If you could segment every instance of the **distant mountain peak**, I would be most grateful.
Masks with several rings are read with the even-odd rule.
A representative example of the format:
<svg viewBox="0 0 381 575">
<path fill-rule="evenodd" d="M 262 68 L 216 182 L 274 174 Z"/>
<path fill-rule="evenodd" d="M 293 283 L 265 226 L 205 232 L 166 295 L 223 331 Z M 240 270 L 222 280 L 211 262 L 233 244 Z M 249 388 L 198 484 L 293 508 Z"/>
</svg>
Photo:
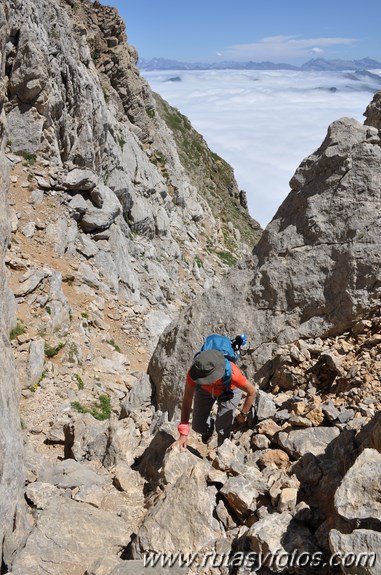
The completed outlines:
<svg viewBox="0 0 381 575">
<path fill-rule="evenodd" d="M 151 71 L 160 70 L 216 70 L 227 69 L 250 70 L 279 70 L 314 71 L 336 71 L 366 69 L 381 69 L 381 63 L 368 57 L 357 60 L 348 60 L 336 59 L 328 60 L 321 58 L 312 59 L 300 66 L 296 66 L 285 63 L 274 63 L 270 61 L 255 62 L 253 61 L 242 62 L 228 61 L 223 61 L 211 63 L 189 62 L 184 62 L 159 57 L 159 58 L 148 59 L 140 58 L 137 64 L 141 70 Z"/>
</svg>

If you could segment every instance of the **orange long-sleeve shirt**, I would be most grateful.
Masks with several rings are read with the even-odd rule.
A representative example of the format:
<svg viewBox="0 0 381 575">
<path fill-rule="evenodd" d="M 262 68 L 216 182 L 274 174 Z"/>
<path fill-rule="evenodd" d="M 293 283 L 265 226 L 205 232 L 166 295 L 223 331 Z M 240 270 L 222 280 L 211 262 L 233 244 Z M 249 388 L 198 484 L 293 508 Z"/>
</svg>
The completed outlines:
<svg viewBox="0 0 381 575">
<path fill-rule="evenodd" d="M 248 381 L 239 368 L 234 362 L 230 362 L 232 369 L 232 375 L 230 384 L 230 388 L 233 389 L 237 387 L 242 389 Z M 227 388 L 222 382 L 222 378 L 213 383 L 205 385 L 201 385 L 201 388 L 205 390 L 215 397 L 217 397 Z M 186 384 L 196 388 L 197 384 L 190 378 L 190 370 L 188 370 L 186 378 Z"/>
</svg>

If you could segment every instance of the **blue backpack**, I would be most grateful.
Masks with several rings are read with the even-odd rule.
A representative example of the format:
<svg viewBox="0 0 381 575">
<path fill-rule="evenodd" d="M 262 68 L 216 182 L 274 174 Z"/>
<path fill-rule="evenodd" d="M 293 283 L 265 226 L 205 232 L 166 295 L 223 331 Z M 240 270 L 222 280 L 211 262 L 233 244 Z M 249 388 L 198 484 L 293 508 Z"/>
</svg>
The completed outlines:
<svg viewBox="0 0 381 575">
<path fill-rule="evenodd" d="M 246 338 L 244 334 L 237 336 L 233 341 L 229 337 L 216 334 L 212 334 L 206 337 L 200 351 L 215 350 L 222 352 L 225 358 L 225 373 L 222 379 L 223 384 L 225 385 L 227 390 L 230 388 L 230 383 L 232 375 L 232 368 L 230 362 L 236 363 L 238 361 L 240 354 L 240 347 L 246 343 Z"/>
</svg>

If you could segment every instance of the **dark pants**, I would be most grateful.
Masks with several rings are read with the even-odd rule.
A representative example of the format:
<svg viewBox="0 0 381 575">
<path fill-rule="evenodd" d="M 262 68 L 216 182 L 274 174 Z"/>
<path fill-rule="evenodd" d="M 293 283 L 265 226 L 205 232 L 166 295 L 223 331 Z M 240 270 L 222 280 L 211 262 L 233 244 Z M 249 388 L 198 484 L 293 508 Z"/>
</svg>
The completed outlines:
<svg viewBox="0 0 381 575">
<path fill-rule="evenodd" d="M 194 397 L 192 421 L 192 429 L 198 433 L 205 435 L 209 434 L 213 428 L 210 414 L 214 404 L 217 399 L 213 397 L 210 393 L 200 387 L 196 387 Z M 241 399 L 242 392 L 239 388 L 235 388 L 233 398 L 225 402 L 218 401 L 217 406 L 217 412 L 215 424 L 215 428 L 218 436 L 218 445 L 221 445 L 225 439 L 230 437 L 232 429 L 234 417 L 234 413 Z"/>
</svg>

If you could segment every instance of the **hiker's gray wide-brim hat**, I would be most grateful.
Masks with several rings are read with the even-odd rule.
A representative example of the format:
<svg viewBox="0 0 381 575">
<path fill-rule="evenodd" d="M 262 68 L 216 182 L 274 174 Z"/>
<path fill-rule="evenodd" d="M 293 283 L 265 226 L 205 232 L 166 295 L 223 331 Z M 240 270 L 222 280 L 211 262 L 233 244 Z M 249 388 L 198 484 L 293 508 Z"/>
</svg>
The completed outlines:
<svg viewBox="0 0 381 575">
<path fill-rule="evenodd" d="M 203 385 L 211 384 L 222 378 L 225 373 L 225 359 L 222 353 L 217 350 L 207 350 L 199 353 L 194 360 L 189 373 L 190 377 L 195 383 Z"/>
</svg>

